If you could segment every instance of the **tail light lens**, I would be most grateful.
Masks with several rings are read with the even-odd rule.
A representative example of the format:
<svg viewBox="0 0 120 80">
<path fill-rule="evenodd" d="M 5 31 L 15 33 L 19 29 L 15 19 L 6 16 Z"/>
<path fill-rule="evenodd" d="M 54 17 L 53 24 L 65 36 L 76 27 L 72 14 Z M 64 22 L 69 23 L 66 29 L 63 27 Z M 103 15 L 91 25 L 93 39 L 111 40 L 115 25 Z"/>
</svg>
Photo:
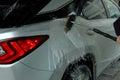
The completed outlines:
<svg viewBox="0 0 120 80">
<path fill-rule="evenodd" d="M 43 43 L 48 39 L 48 35 L 43 35 L 45 36 L 41 36 L 27 37 L 17 38 L 5 40 L 1 42 L 0 43 L 0 64 L 9 64 L 14 62 L 22 58 L 27 55 L 32 51 L 42 44 Z"/>
</svg>

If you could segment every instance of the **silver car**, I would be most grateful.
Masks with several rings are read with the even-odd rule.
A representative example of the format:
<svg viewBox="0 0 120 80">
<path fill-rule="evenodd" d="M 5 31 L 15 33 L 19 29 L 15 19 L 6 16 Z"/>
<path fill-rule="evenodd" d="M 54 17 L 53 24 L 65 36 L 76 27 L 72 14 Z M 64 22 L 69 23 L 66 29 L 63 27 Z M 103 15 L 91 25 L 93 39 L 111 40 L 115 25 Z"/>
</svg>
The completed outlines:
<svg viewBox="0 0 120 80">
<path fill-rule="evenodd" d="M 35 0 L 32 2 L 23 2 L 26 0 L 12 0 L 12 2 L 7 2 L 10 0 L 1 0 L 1 8 L 0 31 L 0 80 L 95 80 L 105 69 L 111 63 L 119 60 L 120 56 L 120 47 L 117 43 L 110 39 L 103 36 L 92 31 L 91 28 L 96 28 L 100 30 L 115 36 L 115 33 L 113 27 L 113 23 L 120 15 L 120 10 L 116 3 L 112 0 L 43 0 L 39 1 L 39 0 Z M 34 6 L 34 1 L 36 1 L 35 4 Z"/>
</svg>

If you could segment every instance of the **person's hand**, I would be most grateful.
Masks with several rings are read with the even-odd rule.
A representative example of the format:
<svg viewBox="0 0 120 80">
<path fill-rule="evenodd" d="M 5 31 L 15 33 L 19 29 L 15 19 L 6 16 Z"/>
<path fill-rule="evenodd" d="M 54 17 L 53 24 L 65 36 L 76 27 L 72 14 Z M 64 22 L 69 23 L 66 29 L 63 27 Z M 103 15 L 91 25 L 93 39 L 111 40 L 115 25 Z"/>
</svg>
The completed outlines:
<svg viewBox="0 0 120 80">
<path fill-rule="evenodd" d="M 120 44 L 120 36 L 118 36 L 116 41 L 118 41 L 116 42 Z"/>
</svg>

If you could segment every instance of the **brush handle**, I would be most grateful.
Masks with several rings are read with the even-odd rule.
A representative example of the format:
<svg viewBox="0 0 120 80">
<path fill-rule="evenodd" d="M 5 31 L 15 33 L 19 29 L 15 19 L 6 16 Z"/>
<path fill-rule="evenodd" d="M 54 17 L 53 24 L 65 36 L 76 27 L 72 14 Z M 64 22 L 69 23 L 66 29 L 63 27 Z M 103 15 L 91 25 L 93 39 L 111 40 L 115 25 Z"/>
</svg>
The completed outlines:
<svg viewBox="0 0 120 80">
<path fill-rule="evenodd" d="M 101 35 L 103 35 L 103 36 L 108 38 L 114 41 L 116 41 L 117 38 L 111 35 L 101 31 L 95 28 L 93 28 L 93 31 Z"/>
</svg>

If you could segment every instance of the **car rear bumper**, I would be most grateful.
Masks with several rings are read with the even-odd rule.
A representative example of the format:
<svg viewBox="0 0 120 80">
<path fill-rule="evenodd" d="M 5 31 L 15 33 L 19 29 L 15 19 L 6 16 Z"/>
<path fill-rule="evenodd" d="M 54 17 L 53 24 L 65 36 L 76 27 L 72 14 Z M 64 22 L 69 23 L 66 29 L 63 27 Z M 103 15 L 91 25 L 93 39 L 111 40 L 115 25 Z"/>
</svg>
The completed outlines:
<svg viewBox="0 0 120 80">
<path fill-rule="evenodd" d="M 0 65 L 0 79 L 3 80 L 50 80 L 51 76 L 53 73 L 53 71 L 42 70 L 38 69 L 31 68 L 28 66 L 27 66 L 20 62 L 18 62 L 13 64 L 7 65 Z"/>
</svg>

